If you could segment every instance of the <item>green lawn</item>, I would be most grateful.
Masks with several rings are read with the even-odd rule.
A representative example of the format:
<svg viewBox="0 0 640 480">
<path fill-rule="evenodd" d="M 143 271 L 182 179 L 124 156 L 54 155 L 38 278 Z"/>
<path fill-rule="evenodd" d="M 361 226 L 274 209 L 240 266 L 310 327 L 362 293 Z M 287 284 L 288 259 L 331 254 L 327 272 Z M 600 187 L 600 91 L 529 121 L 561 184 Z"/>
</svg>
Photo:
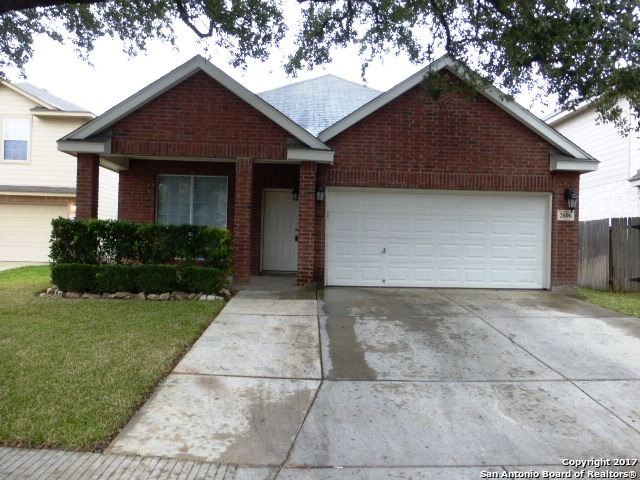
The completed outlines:
<svg viewBox="0 0 640 480">
<path fill-rule="evenodd" d="M 583 288 L 578 288 L 579 294 L 588 302 L 594 304 L 631 316 L 640 317 L 640 293 L 617 293 L 605 292 Z"/>
<path fill-rule="evenodd" d="M 77 450 L 91 450 L 105 446 L 134 413 L 221 310 L 223 302 L 178 301 L 172 302 L 97 300 L 76 300 L 57 298 L 41 298 L 36 295 L 50 286 L 49 267 L 27 267 L 0 272 L 0 426 L 0 444 L 13 446 L 50 447 Z"/>
</svg>

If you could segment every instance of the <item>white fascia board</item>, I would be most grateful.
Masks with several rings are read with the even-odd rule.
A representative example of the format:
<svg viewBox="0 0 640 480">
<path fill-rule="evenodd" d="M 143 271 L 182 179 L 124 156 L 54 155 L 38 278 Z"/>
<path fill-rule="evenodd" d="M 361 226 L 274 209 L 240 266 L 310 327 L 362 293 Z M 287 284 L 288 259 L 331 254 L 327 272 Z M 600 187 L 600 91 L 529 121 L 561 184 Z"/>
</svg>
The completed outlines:
<svg viewBox="0 0 640 480">
<path fill-rule="evenodd" d="M 545 121 L 545 122 L 553 127 L 565 121 L 570 119 L 588 109 L 592 107 L 592 102 L 586 101 L 580 104 L 574 109 L 562 110 L 553 112 L 542 119 Z"/>
<path fill-rule="evenodd" d="M 32 197 L 77 197 L 75 192 L 62 193 L 64 192 L 27 192 L 5 191 L 0 188 L 0 194 L 5 195 L 17 196 Z"/>
<path fill-rule="evenodd" d="M 321 141 L 326 142 L 337 135 L 421 83 L 427 73 L 446 70 L 452 73 L 464 82 L 472 81 L 467 67 L 449 56 L 445 55 L 424 68 L 354 112 L 322 132 L 318 137 Z M 516 102 L 507 98 L 505 94 L 492 86 L 479 90 L 479 93 L 540 136 L 563 153 L 576 158 L 584 158 L 594 160 L 590 155 Z"/>
<path fill-rule="evenodd" d="M 71 154 L 83 153 L 102 154 L 109 154 L 111 150 L 111 139 L 95 141 L 81 141 L 67 140 L 63 139 L 57 141 L 57 149 L 60 151 Z"/>
<path fill-rule="evenodd" d="M 599 162 L 591 158 L 576 158 L 558 154 L 552 152 L 550 155 L 550 171 L 578 171 L 583 173 L 597 171 Z"/>
<path fill-rule="evenodd" d="M 87 124 L 74 131 L 63 139 L 73 139 L 84 140 L 108 128 L 124 117 L 143 106 L 201 70 L 218 82 L 237 96 L 259 111 L 299 140 L 310 147 L 321 150 L 330 150 L 330 148 L 272 106 L 250 91 L 201 56 L 197 55 L 179 67 L 175 69 Z"/>
<path fill-rule="evenodd" d="M 95 115 L 89 112 L 72 112 L 57 110 L 46 110 L 32 109 L 31 111 L 34 116 L 39 117 L 74 118 L 85 118 L 88 120 L 94 119 Z"/>
<path fill-rule="evenodd" d="M 287 153 L 287 161 L 311 161 L 321 163 L 326 163 L 330 164 L 333 163 L 335 151 L 293 148 L 289 147 Z"/>
<path fill-rule="evenodd" d="M 112 171 L 117 172 L 129 169 L 129 158 L 111 158 L 113 157 L 106 158 L 100 157 L 100 166 Z"/>
</svg>

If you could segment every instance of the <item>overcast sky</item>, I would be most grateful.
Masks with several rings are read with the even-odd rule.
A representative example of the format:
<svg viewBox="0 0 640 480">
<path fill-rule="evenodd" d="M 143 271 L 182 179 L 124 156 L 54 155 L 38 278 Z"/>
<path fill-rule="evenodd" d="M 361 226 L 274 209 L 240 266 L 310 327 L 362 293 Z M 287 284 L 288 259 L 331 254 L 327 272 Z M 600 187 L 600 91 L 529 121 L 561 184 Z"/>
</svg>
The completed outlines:
<svg viewBox="0 0 640 480">
<path fill-rule="evenodd" d="M 151 42 L 147 52 L 131 58 L 122 51 L 122 45 L 119 41 L 108 38 L 99 40 L 89 59 L 93 65 L 78 59 L 72 47 L 61 45 L 45 37 L 41 37 L 36 41 L 34 58 L 26 67 L 26 80 L 33 84 L 99 115 L 196 55 L 203 53 L 203 47 L 197 44 L 196 35 L 185 26 L 178 24 L 177 50 L 168 44 L 157 41 Z M 336 51 L 333 62 L 328 66 L 299 72 L 295 79 L 284 74 L 283 65 L 292 47 L 287 48 L 286 43 L 284 47 L 274 53 L 266 63 L 251 61 L 246 71 L 229 66 L 230 56 L 223 51 L 213 52 L 210 60 L 238 82 L 255 93 L 330 73 L 358 83 L 363 83 L 361 76 L 361 61 L 355 47 Z M 371 64 L 366 75 L 366 85 L 384 92 L 422 68 L 410 63 L 405 56 L 390 55 L 383 60 Z M 524 96 L 518 98 L 521 104 L 539 115 L 550 109 L 530 105 L 528 98 Z M 7 71 L 8 79 L 13 82 L 26 81 L 15 71 Z"/>
</svg>

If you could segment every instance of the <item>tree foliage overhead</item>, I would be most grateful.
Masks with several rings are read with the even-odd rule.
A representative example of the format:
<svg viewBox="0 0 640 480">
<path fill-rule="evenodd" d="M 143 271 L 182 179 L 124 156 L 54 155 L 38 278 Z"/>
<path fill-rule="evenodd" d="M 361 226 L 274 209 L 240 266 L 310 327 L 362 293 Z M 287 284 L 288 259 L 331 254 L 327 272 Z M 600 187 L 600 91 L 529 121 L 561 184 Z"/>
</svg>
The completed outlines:
<svg viewBox="0 0 640 480">
<path fill-rule="evenodd" d="M 633 112 L 640 113 L 640 7 L 637 0 L 295 0 L 186 0 L 81 0 L 74 2 L 59 0 L 4 0 L 0 5 L 0 69 L 11 66 L 23 69 L 32 56 L 34 36 L 42 33 L 60 42 L 71 42 L 83 58 L 87 57 L 98 37 L 109 36 L 124 40 L 129 54 L 144 50 L 149 39 L 158 38 L 172 43 L 175 39 L 172 23 L 180 19 L 199 36 L 231 52 L 236 66 L 242 66 L 249 57 L 264 60 L 281 44 L 286 32 L 285 9 L 296 8 L 302 11 L 302 22 L 292 27 L 297 41 L 284 68 L 289 73 L 330 62 L 337 48 L 353 44 L 359 45 L 363 65 L 380 56 L 404 53 L 416 64 L 425 64 L 446 51 L 514 95 L 538 83 L 550 95 L 555 94 L 563 108 L 574 108 L 585 101 L 593 102 L 604 119 L 619 122 L 623 119 L 617 101 L 628 99 Z"/>
</svg>

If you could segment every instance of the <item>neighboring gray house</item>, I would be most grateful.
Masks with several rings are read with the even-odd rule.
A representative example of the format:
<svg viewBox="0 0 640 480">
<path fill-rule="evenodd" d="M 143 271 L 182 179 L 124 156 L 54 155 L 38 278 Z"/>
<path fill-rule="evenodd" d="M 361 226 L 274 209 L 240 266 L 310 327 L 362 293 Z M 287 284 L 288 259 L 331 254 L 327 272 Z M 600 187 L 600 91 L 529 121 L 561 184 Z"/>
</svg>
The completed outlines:
<svg viewBox="0 0 640 480">
<path fill-rule="evenodd" d="M 73 217 L 75 213 L 76 181 L 76 159 L 57 150 L 57 140 L 95 117 L 92 113 L 31 84 L 0 82 L 0 116 L 2 140 L 0 144 L 0 261 L 23 261 L 48 262 L 51 219 L 59 217 Z M 113 218 L 117 217 L 117 174 L 104 170 L 100 176 L 101 218 Z"/>
<path fill-rule="evenodd" d="M 594 108 L 587 104 L 573 111 L 564 111 L 556 113 L 545 119 L 546 122 L 601 162 L 597 170 L 582 174 L 580 178 L 580 195 L 579 202 L 580 220 L 589 220 L 624 217 L 640 217 L 640 141 L 637 133 L 633 132 L 627 136 L 622 136 L 614 125 L 609 123 L 603 124 L 597 122 L 598 115 Z M 629 121 L 633 121 L 627 102 L 620 104 Z"/>
</svg>

